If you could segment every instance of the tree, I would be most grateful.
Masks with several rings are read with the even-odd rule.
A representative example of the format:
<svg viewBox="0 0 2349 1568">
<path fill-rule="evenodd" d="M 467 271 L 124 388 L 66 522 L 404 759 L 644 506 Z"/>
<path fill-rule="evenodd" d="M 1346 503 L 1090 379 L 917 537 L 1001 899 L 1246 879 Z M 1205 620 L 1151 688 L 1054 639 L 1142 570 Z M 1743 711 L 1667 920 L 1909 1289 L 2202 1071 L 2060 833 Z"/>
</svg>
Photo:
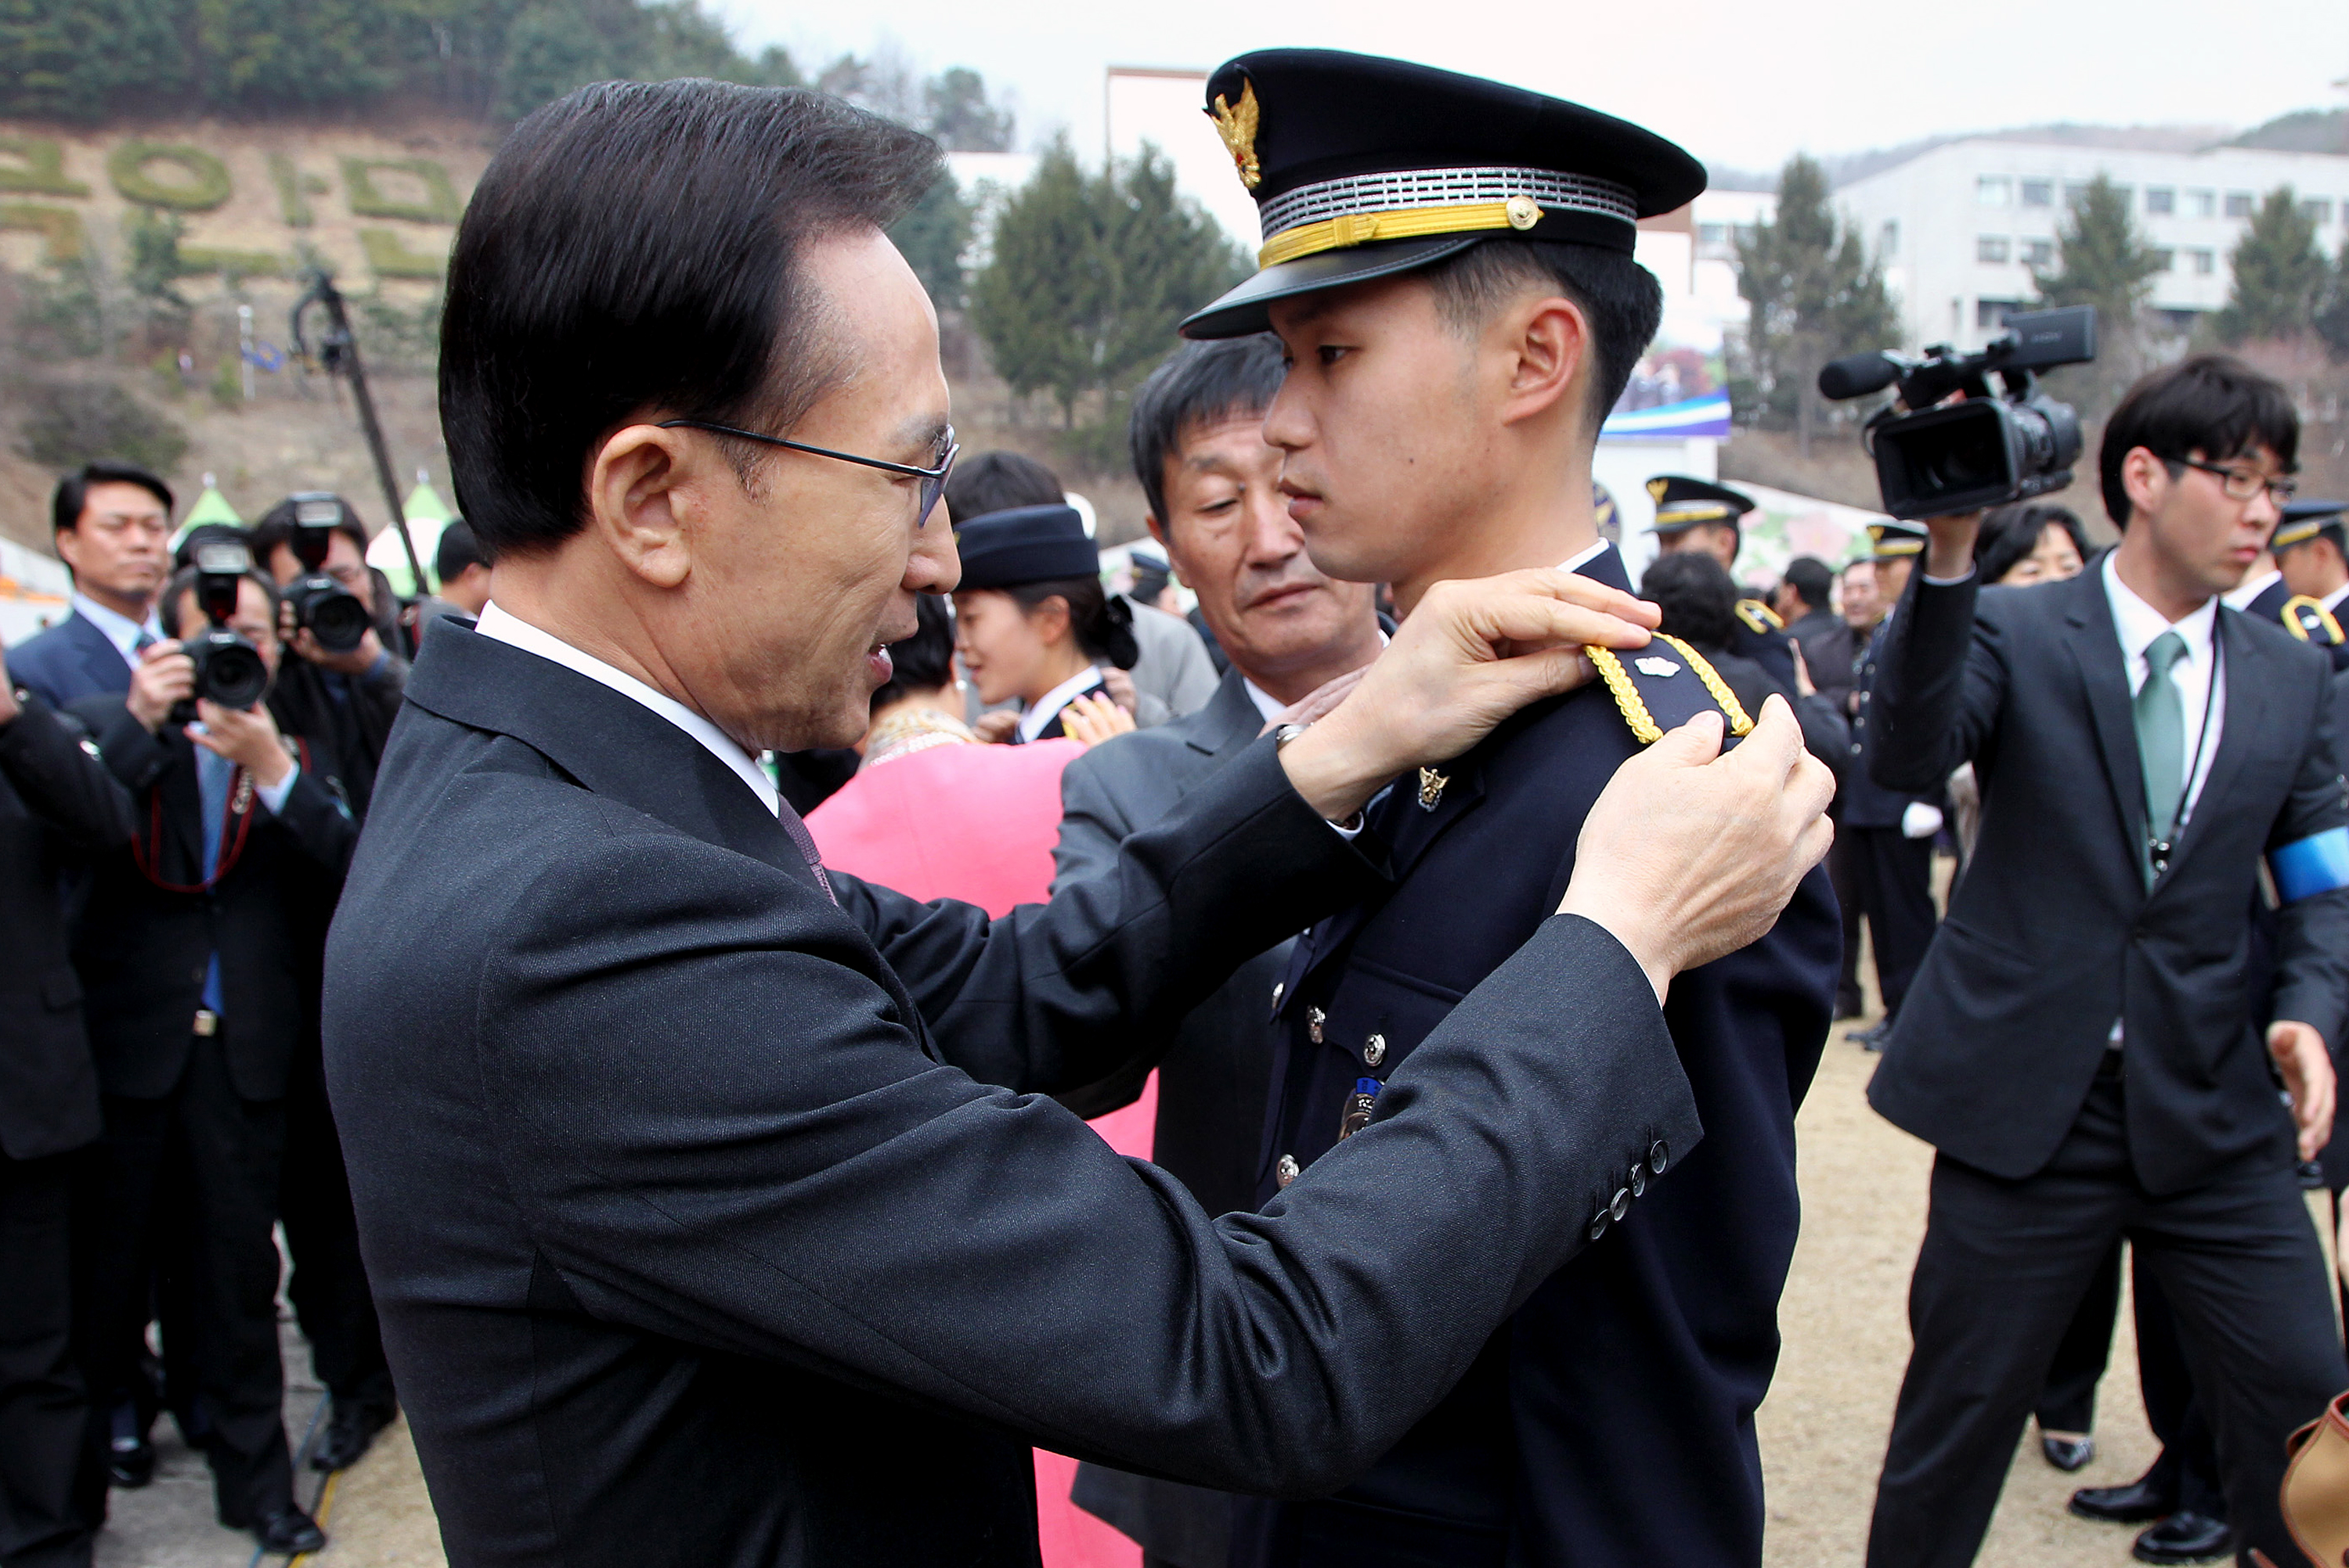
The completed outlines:
<svg viewBox="0 0 2349 1568">
<path fill-rule="evenodd" d="M 951 174 L 942 175 L 914 209 L 891 228 L 889 234 L 940 310 L 959 309 L 964 302 L 963 253 L 968 249 L 972 234 L 972 211 L 961 196 Z"/>
<path fill-rule="evenodd" d="M 1899 322 L 1880 273 L 1856 231 L 1838 229 L 1825 169 L 1816 160 L 1797 153 L 1781 171 L 1775 220 L 1757 224 L 1752 236 L 1736 241 L 1740 294 L 1749 304 L 1744 355 L 1748 399 L 1757 414 L 1794 424 L 1804 438 L 1805 456 L 1819 402 L 1813 387 L 1818 368 L 1828 360 L 1851 352 L 1893 346 L 1899 339 Z"/>
<path fill-rule="evenodd" d="M 2327 280 L 2323 300 L 2315 313 L 2313 325 L 2334 359 L 2349 360 L 2349 238 L 2344 238 L 2340 253 Z"/>
<path fill-rule="evenodd" d="M 2220 341 L 2231 346 L 2252 339 L 2291 339 L 2308 333 L 2329 270 L 2315 242 L 2315 225 L 2300 210 L 2290 186 L 2270 192 L 2230 256 L 2232 281 L 2228 303 L 2217 315 L 2213 325 Z"/>
<path fill-rule="evenodd" d="M 2049 307 L 2087 305 L 2096 310 L 2099 356 L 2092 365 L 2066 368 L 2057 389 L 2092 409 L 2092 418 L 2109 410 L 2124 389 L 2150 366 L 2150 335 L 2144 313 L 2164 261 L 2134 225 L 2129 194 L 2100 171 L 2058 228 L 2059 270 L 2033 274 L 2041 302 Z"/>
<path fill-rule="evenodd" d="M 999 152 L 1010 150 L 1015 122 L 1010 111 L 990 105 L 982 76 L 968 67 L 953 67 L 928 80 L 923 90 L 927 131 L 949 150 Z"/>
</svg>

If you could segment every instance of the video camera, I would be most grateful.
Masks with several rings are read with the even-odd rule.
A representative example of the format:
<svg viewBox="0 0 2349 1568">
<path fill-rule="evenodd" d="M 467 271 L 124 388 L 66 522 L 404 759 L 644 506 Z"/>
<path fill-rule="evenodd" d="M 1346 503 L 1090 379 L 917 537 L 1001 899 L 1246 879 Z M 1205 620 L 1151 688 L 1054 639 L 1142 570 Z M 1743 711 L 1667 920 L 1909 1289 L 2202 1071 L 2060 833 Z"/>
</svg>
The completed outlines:
<svg viewBox="0 0 2349 1568">
<path fill-rule="evenodd" d="M 254 568 L 247 547 L 232 540 L 216 540 L 198 545 L 194 551 L 197 601 L 212 624 L 203 634 L 181 639 L 181 648 L 194 662 L 194 696 L 233 710 L 249 709 L 265 695 L 271 681 L 270 672 L 255 645 L 227 628 L 238 611 L 243 583 Z M 193 697 L 174 705 L 170 720 L 183 725 L 197 720 Z"/>
<path fill-rule="evenodd" d="M 1819 372 L 1818 389 L 1828 399 L 1860 397 L 1898 383 L 1900 400 L 1870 417 L 1863 437 L 1876 462 L 1884 508 L 1896 518 L 1914 520 L 1975 511 L 2061 490 L 2072 481 L 2071 466 L 2082 453 L 2083 438 L 2075 409 L 2038 393 L 2034 372 L 2095 357 L 2095 319 L 2093 306 L 2074 306 L 2011 315 L 2006 334 L 1977 354 L 1962 355 L 1946 345 L 1928 348 L 1920 359 L 1878 351 L 1836 360 Z M 1998 374 L 2003 389 L 1993 393 L 1988 378 Z"/>
<path fill-rule="evenodd" d="M 333 653 L 347 653 L 357 648 L 373 624 L 367 605 L 324 571 L 334 533 L 347 515 L 340 499 L 329 492 L 301 492 L 291 497 L 295 512 L 291 546 L 305 574 L 284 589 L 286 601 L 293 606 L 297 625 L 310 630 L 321 648 Z"/>
</svg>

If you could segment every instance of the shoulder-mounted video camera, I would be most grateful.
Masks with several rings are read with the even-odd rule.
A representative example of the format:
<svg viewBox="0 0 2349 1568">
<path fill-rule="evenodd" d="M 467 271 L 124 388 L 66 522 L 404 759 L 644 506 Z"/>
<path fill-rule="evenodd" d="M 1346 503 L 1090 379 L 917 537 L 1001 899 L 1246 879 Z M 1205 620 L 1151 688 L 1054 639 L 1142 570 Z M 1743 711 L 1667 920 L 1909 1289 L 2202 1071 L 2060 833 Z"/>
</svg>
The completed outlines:
<svg viewBox="0 0 2349 1568">
<path fill-rule="evenodd" d="M 211 624 L 203 633 L 181 638 L 181 647 L 194 664 L 194 697 L 174 704 L 171 721 L 181 725 L 196 721 L 195 697 L 234 710 L 249 709 L 264 697 L 271 682 L 270 671 L 255 645 L 227 628 L 237 614 L 243 584 L 254 566 L 246 546 L 232 540 L 212 540 L 198 545 L 193 552 L 196 598 Z"/>
<path fill-rule="evenodd" d="M 2093 306 L 2074 306 L 2011 315 L 2006 334 L 1978 353 L 1963 356 L 1949 346 L 1935 346 L 1917 358 L 1877 351 L 1832 361 L 1818 374 L 1818 390 L 1830 400 L 1860 397 L 1898 383 L 1900 400 L 1870 417 L 1863 437 L 1876 463 L 1884 508 L 1896 518 L 1914 520 L 1975 511 L 2058 490 L 2068 485 L 2084 441 L 2075 409 L 2039 393 L 2034 372 L 2095 357 L 2095 319 Z"/>
<path fill-rule="evenodd" d="M 346 520 L 345 507 L 339 498 L 328 492 L 301 492 L 290 497 L 295 511 L 290 545 L 305 573 L 284 590 L 286 600 L 293 607 L 297 626 L 308 629 L 323 650 L 345 654 L 357 648 L 373 622 L 366 603 L 324 571 L 335 531 Z"/>
</svg>

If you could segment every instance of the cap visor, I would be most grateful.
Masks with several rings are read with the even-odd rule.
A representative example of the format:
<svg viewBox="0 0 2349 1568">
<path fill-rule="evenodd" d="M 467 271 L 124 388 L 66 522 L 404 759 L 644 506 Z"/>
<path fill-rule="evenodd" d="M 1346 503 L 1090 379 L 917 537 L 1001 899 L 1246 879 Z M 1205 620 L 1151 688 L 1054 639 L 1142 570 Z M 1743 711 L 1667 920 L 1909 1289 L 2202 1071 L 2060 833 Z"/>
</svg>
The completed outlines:
<svg viewBox="0 0 2349 1568">
<path fill-rule="evenodd" d="M 1319 253 L 1264 269 L 1181 324 L 1179 333 L 1189 339 L 1216 339 L 1240 336 L 1270 330 L 1268 307 L 1274 301 L 1413 271 L 1446 258 L 1495 234 L 1478 233 L 1392 242 Z"/>
</svg>

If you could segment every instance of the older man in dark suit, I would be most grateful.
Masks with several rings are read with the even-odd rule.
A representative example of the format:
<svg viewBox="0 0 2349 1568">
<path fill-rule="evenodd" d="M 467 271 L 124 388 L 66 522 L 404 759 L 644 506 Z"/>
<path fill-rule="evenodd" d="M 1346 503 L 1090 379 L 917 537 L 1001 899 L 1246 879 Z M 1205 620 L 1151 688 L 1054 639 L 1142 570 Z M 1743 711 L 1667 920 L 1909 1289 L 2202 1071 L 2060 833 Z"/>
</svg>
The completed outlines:
<svg viewBox="0 0 2349 1568">
<path fill-rule="evenodd" d="M 53 542 L 74 579 L 71 615 L 10 650 L 13 676 L 57 710 L 88 696 L 125 694 L 140 652 L 162 637 L 154 618 L 156 596 L 171 569 L 168 542 L 173 495 L 161 480 L 141 469 L 118 463 L 93 463 L 61 478 L 52 496 Z"/>
<path fill-rule="evenodd" d="M 2124 540 L 2069 583 L 1983 590 L 1972 570 L 1974 518 L 1934 520 L 1930 545 L 1879 656 L 1870 761 L 1888 788 L 1926 789 L 1971 758 L 1985 801 L 1979 847 L 1919 975 L 1868 1093 L 1879 1112 L 1939 1150 L 1909 1312 L 1915 1340 L 1877 1500 L 1868 1561 L 1878 1568 L 1971 1562 L 2056 1346 L 2094 1273 L 2124 1234 L 2159 1281 L 2209 1407 L 2237 1545 L 2289 1565 L 2303 1561 L 2277 1513 L 2285 1438 L 2348 1382 L 2322 1251 L 2295 1181 L 2294 1157 L 2312 1158 L 2331 1137 L 2335 1084 L 2327 1048 L 2349 1007 L 2349 852 L 2325 656 L 2218 601 L 2258 556 L 2290 485 L 2299 425 L 2285 390 L 2237 361 L 2203 356 L 2155 373 L 2135 386 L 2107 422 L 2098 465 L 2106 505 Z M 2281 901 L 2272 1017 L 2262 1032 L 2249 953 L 2263 857 Z"/>
<path fill-rule="evenodd" d="M 1148 1050 L 1240 962 L 1379 879 L 1345 835 L 1353 814 L 1399 770 L 1446 755 L 1583 666 L 1573 641 L 1636 648 L 1645 614 L 1626 595 L 1542 572 L 1441 591 L 1341 707 L 1299 734 L 1262 739 L 1096 878 L 999 922 L 829 874 L 751 754 L 852 739 L 922 593 L 950 588 L 958 566 L 936 502 L 954 451 L 933 312 L 884 231 L 939 176 L 933 143 L 825 96 L 697 81 L 585 88 L 519 125 L 489 166 L 459 232 L 440 366 L 457 485 L 497 578 L 477 631 L 437 622 L 415 671 L 329 946 L 326 1066 L 387 1340 L 452 1563 L 1033 1563 L 1032 1445 L 1221 1486 L 1309 1491 L 1366 1462 L 1450 1383 L 1516 1298 L 1579 1243 L 1582 1215 L 1644 1150 L 1699 1131 L 1656 999 L 1671 974 L 1766 925 L 1824 845 L 1826 781 L 1780 714 L 1714 763 L 1711 725 L 1673 735 L 1602 805 L 1609 851 L 1582 863 L 1556 919 L 1429 1046 L 1354 1148 L 1263 1213 L 1214 1219 L 1162 1171 L 1122 1160 L 1046 1092 L 1098 1081 Z"/>
</svg>

